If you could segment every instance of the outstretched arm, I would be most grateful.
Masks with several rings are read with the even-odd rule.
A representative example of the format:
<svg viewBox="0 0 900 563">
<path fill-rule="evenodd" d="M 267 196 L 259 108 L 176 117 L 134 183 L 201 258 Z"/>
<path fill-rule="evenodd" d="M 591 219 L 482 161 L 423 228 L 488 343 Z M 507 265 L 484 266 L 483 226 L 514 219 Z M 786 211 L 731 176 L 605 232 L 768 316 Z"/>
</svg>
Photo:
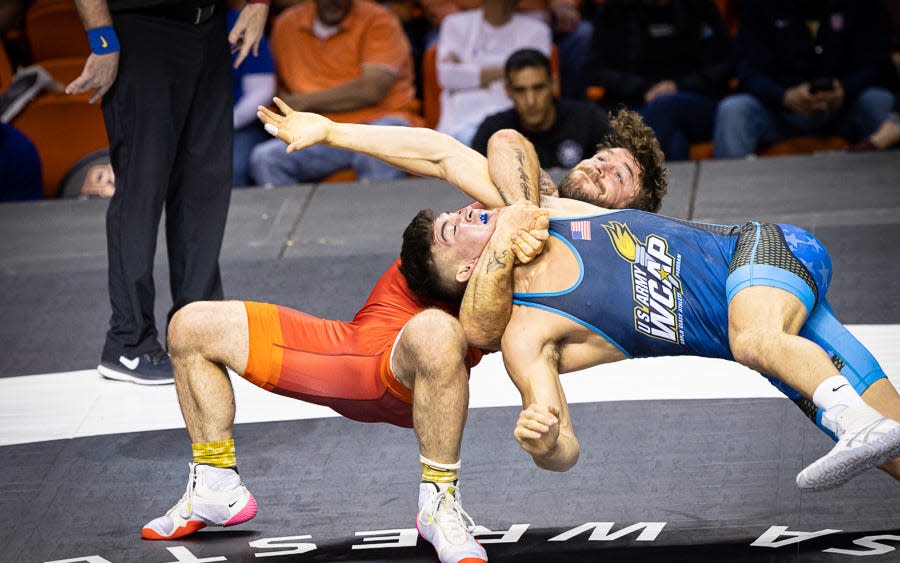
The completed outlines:
<svg viewBox="0 0 900 563">
<path fill-rule="evenodd" d="M 572 426 L 565 395 L 559 379 L 560 352 L 558 343 L 553 333 L 555 324 L 550 318 L 551 314 L 535 309 L 519 307 L 511 319 L 503 338 L 503 358 L 508 373 L 521 394 L 523 407 L 516 425 L 514 436 L 524 450 L 531 455 L 536 465 L 544 469 L 555 471 L 565 471 L 574 466 L 580 456 L 580 447 Z"/>
<path fill-rule="evenodd" d="M 320 143 L 369 155 L 416 175 L 445 179 L 471 197 L 489 208 L 504 207 L 505 202 L 492 182 L 487 169 L 487 161 L 483 156 L 449 136 L 430 129 L 343 123 L 337 123 L 317 114 L 294 111 L 278 97 L 274 99 L 282 114 L 260 107 L 257 115 L 270 133 L 288 143 L 287 151 L 291 152 Z"/>
</svg>

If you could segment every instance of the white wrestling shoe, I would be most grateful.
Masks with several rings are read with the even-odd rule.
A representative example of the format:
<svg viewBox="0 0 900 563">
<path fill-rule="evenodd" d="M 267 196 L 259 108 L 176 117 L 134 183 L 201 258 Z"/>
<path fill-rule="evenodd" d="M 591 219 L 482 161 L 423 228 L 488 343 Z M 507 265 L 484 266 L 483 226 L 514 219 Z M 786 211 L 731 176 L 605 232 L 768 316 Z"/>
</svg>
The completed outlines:
<svg viewBox="0 0 900 563">
<path fill-rule="evenodd" d="M 189 481 L 184 495 L 165 515 L 157 518 L 146 524 L 141 531 L 141 538 L 151 540 L 170 540 L 189 535 L 207 526 L 222 526 L 227 527 L 248 521 L 256 515 L 258 508 L 255 499 L 241 481 L 238 472 L 232 469 L 223 469 L 201 464 L 190 463 Z"/>
<path fill-rule="evenodd" d="M 878 466 L 900 456 L 900 423 L 885 417 L 866 404 L 848 408 L 837 417 L 838 432 L 839 440 L 830 452 L 810 465 L 798 474 L 796 481 L 799 488 L 814 491 L 829 489 L 841 485 L 870 468 Z"/>
<path fill-rule="evenodd" d="M 488 560 L 484 548 L 473 537 L 474 521 L 461 507 L 459 491 L 455 484 L 448 487 L 445 491 L 441 491 L 435 483 L 421 482 L 418 503 L 420 508 L 417 518 L 416 526 L 419 534 L 433 545 L 441 563 L 484 563 Z"/>
</svg>

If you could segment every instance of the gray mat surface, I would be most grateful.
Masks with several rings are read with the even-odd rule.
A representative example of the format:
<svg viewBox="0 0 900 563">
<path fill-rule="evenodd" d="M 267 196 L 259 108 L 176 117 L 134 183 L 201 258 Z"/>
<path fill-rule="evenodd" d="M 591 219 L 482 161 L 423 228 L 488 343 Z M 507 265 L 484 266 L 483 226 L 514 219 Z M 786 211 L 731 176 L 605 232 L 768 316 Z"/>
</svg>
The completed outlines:
<svg viewBox="0 0 900 563">
<path fill-rule="evenodd" d="M 886 476 L 873 470 L 838 490 L 821 493 L 802 493 L 792 484 L 795 473 L 830 445 L 790 402 L 776 399 L 573 404 L 572 413 L 584 454 L 572 471 L 560 474 L 538 470 L 509 436 L 519 409 L 509 408 L 476 409 L 471 412 L 463 445 L 462 489 L 465 507 L 485 527 L 499 532 L 515 524 L 530 524 L 520 543 L 487 545 L 492 561 L 518 561 L 523 544 L 546 555 L 544 561 L 559 560 L 555 550 L 599 550 L 641 546 L 632 535 L 614 541 L 590 542 L 586 533 L 563 545 L 545 540 L 589 522 L 615 522 L 615 530 L 641 522 L 665 522 L 653 547 L 732 544 L 735 554 L 769 555 L 770 549 L 749 546 L 773 525 L 796 531 L 839 530 L 859 538 L 873 530 L 900 529 L 900 488 Z M 431 548 L 421 540 L 413 547 L 386 549 L 376 555 L 349 548 L 363 542 L 356 532 L 414 528 L 419 470 L 413 432 L 382 424 L 364 425 L 339 418 L 237 426 L 238 461 L 244 480 L 259 502 L 260 514 L 248 524 L 229 530 L 209 530 L 173 543 L 140 541 L 139 526 L 168 509 L 183 494 L 190 445 L 185 431 L 160 431 L 2 447 L 0 472 L 0 561 L 31 562 L 98 554 L 111 561 L 169 561 L 165 547 L 184 545 L 198 557 L 226 556 L 228 561 L 253 561 L 256 552 L 248 543 L 264 538 L 310 535 L 320 549 L 309 557 L 284 560 L 431 561 Z M 795 556 L 796 546 L 779 552 Z M 819 549 L 811 552 L 827 560 Z"/>
<path fill-rule="evenodd" d="M 470 416 L 463 450 L 465 507 L 484 525 L 498 531 L 518 523 L 530 525 L 518 541 L 487 545 L 493 561 L 698 560 L 810 561 L 847 559 L 824 549 L 865 550 L 858 541 L 870 535 L 900 538 L 900 486 L 873 470 L 839 490 L 816 494 L 800 493 L 793 485 L 794 474 L 831 444 L 787 400 L 757 399 L 708 401 L 648 401 L 573 405 L 573 415 L 584 453 L 577 467 L 564 475 L 542 472 L 531 465 L 510 437 L 517 408 L 475 409 Z M 42 561 L 99 555 L 111 562 L 187 560 L 179 545 L 201 558 L 226 557 L 228 561 L 254 561 L 277 550 L 249 545 L 261 539 L 310 534 L 319 548 L 304 556 L 271 557 L 270 561 L 433 561 L 428 545 L 377 550 L 353 549 L 365 543 L 364 531 L 412 528 L 419 471 L 413 432 L 382 425 L 366 425 L 339 419 L 240 425 L 236 430 L 241 471 L 262 506 L 260 516 L 237 530 L 205 532 L 181 542 L 148 543 L 137 539 L 138 526 L 170 507 L 183 491 L 190 445 L 184 431 L 160 431 L 0 447 L 0 561 Z M 836 275 L 829 298 L 840 318 L 849 323 L 900 323 L 900 159 L 891 153 L 677 164 L 671 167 L 671 189 L 662 212 L 674 216 L 728 224 L 749 218 L 796 223 L 819 235 L 832 252 Z M 401 231 L 414 212 L 423 207 L 456 208 L 468 201 L 441 182 L 410 178 L 396 185 L 326 185 L 235 191 L 221 260 L 227 297 L 269 300 L 332 318 L 349 319 L 380 274 L 397 255 Z M 107 319 L 104 226 L 105 201 L 68 201 L 0 205 L 0 377 L 88 368 L 97 362 Z M 666 522 L 663 531 L 651 542 L 635 541 L 636 533 L 608 541 L 590 541 L 588 531 L 563 542 L 547 541 L 586 522 L 615 522 L 615 530 L 641 522 Z M 750 546 L 773 525 L 796 531 L 841 530 L 774 549 Z M 157 324 L 161 330 L 169 304 L 163 240 L 157 253 Z M 867 560 L 894 561 L 898 539 L 881 539 L 886 553 Z"/>
</svg>

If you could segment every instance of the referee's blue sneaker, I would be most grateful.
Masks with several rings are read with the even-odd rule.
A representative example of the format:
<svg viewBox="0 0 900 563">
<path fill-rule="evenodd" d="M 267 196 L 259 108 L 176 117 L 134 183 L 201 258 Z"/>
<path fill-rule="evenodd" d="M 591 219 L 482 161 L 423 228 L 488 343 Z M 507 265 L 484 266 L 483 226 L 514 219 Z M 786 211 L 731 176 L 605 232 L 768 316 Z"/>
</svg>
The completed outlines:
<svg viewBox="0 0 900 563">
<path fill-rule="evenodd" d="M 108 379 L 130 382 L 145 385 L 153 385 L 170 384 L 174 382 L 172 365 L 167 353 L 161 350 L 142 354 L 132 357 L 122 353 L 116 361 L 101 360 L 97 368 L 99 374 Z"/>
</svg>

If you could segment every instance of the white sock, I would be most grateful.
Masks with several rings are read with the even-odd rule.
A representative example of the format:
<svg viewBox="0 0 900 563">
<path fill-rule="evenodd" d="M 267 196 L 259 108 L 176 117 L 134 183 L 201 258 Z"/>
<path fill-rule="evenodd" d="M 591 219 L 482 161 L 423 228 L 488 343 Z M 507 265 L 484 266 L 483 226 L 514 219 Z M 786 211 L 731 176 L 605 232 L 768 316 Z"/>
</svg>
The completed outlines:
<svg viewBox="0 0 900 563">
<path fill-rule="evenodd" d="M 840 374 L 828 378 L 819 385 L 814 392 L 812 399 L 814 404 L 823 410 L 822 421 L 823 425 L 840 437 L 840 429 L 837 423 L 837 417 L 849 407 L 865 404 L 861 397 L 846 378 Z"/>
</svg>

